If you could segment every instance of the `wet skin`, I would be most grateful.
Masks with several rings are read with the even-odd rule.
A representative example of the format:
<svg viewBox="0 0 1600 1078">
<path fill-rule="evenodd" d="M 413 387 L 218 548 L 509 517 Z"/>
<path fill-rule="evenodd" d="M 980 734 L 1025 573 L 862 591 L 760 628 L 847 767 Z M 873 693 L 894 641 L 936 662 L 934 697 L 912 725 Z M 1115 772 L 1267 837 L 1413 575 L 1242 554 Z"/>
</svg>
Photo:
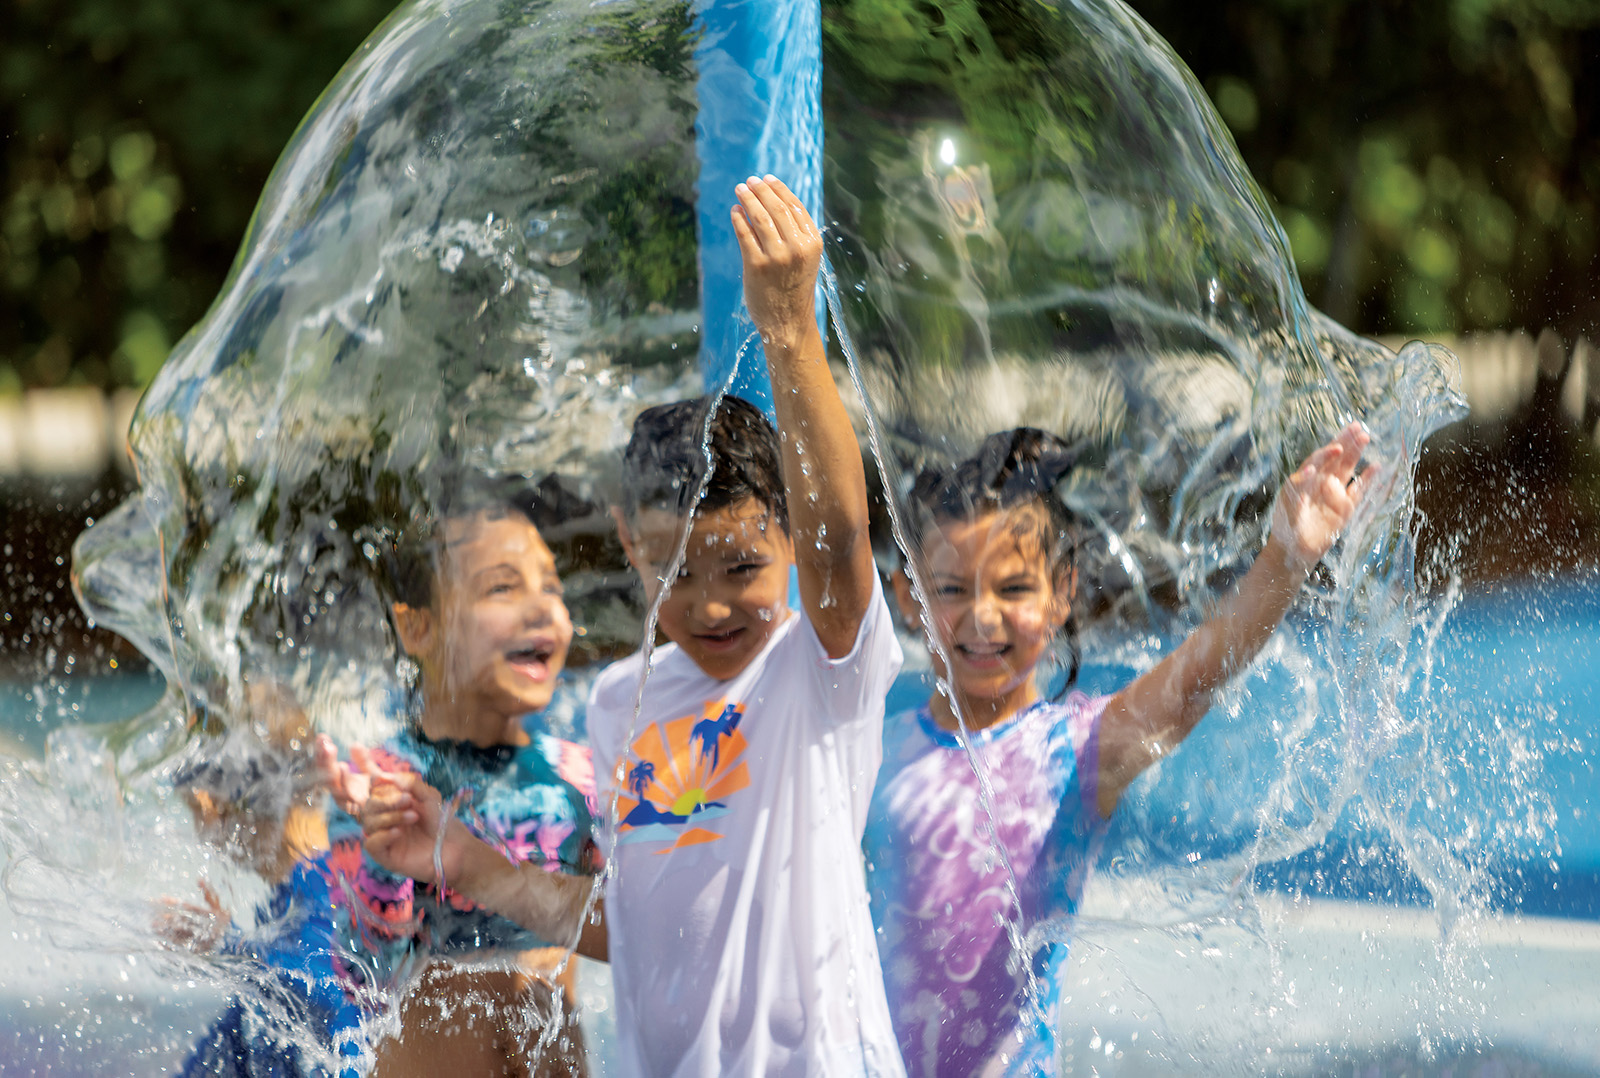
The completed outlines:
<svg viewBox="0 0 1600 1078">
<path fill-rule="evenodd" d="M 1039 531 L 1049 523 L 1042 512 L 1024 507 L 935 525 L 922 546 L 924 580 L 928 590 L 926 609 L 944 656 L 935 655 L 936 673 L 948 681 L 967 724 L 977 729 L 992 726 L 1037 700 L 1034 670 L 1070 611 L 1072 578 L 1070 570 L 1052 565 Z M 894 582 L 898 604 L 908 620 L 922 619 L 904 574 L 897 574 Z M 950 699 L 940 693 L 930 701 L 935 720 L 946 729 L 958 728 Z"/>
<path fill-rule="evenodd" d="M 727 681 L 744 670 L 790 613 L 786 603 L 794 554 L 791 541 L 766 507 L 753 497 L 722 509 L 696 512 L 680 572 L 667 587 L 657 620 L 662 632 L 709 676 Z M 629 521 L 618 514 L 619 532 L 631 563 L 638 572 L 652 603 L 663 587 L 662 577 L 671 563 L 681 534 L 682 518 L 670 511 L 650 508 L 641 510 Z"/>
<path fill-rule="evenodd" d="M 422 666 L 424 691 L 423 730 L 429 737 L 463 739 L 481 746 L 527 744 L 522 718 L 549 705 L 574 632 L 552 554 L 535 527 L 524 516 L 479 516 L 447 522 L 433 601 L 426 609 L 395 604 L 395 619 L 405 651 Z"/>
</svg>

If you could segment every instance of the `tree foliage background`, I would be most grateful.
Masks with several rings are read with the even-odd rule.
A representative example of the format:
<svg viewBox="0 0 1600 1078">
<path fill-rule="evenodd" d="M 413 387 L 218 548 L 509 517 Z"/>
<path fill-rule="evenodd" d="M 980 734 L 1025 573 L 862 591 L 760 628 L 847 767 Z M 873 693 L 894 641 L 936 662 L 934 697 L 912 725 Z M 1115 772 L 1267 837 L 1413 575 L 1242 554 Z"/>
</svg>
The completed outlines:
<svg viewBox="0 0 1600 1078">
<path fill-rule="evenodd" d="M 1600 3 L 1595 0 L 1226 0 L 1201 6 L 1177 0 L 1140 0 L 1134 5 L 1174 46 L 1206 87 L 1287 230 L 1309 298 L 1337 319 L 1368 333 L 1554 327 L 1569 339 L 1600 329 L 1600 297 L 1595 296 L 1600 237 Z"/>
<path fill-rule="evenodd" d="M 1311 301 L 1363 333 L 1395 333 L 1554 326 L 1567 337 L 1600 338 L 1600 139 L 1600 0 L 1139 0 L 1133 5 L 1175 48 L 1207 89 L 1285 225 Z M 275 157 L 324 84 L 389 10 L 388 0 L 139 0 L 9 0 L 0 16 L 0 393 L 60 384 L 143 385 L 217 293 Z M 924 0 L 851 0 L 852 18 L 899 18 L 944 49 L 942 5 Z M 990 0 L 984 18 L 1001 22 L 1036 0 Z"/>
</svg>

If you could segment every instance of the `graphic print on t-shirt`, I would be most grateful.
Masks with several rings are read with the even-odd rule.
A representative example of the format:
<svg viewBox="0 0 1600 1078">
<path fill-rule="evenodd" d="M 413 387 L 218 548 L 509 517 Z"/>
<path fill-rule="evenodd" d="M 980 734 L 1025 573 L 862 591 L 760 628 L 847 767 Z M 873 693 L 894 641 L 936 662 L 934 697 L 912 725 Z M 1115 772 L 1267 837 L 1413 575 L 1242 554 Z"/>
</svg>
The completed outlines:
<svg viewBox="0 0 1600 1078">
<path fill-rule="evenodd" d="M 706 703 L 699 718 L 689 715 L 650 726 L 635 739 L 626 758 L 618 764 L 617 783 L 620 791 L 617 805 L 619 842 L 662 841 L 670 843 L 656 853 L 720 839 L 722 834 L 703 825 L 729 812 L 725 799 L 749 785 L 748 769 L 742 759 L 747 742 L 738 729 L 746 705 L 718 700 Z"/>
</svg>

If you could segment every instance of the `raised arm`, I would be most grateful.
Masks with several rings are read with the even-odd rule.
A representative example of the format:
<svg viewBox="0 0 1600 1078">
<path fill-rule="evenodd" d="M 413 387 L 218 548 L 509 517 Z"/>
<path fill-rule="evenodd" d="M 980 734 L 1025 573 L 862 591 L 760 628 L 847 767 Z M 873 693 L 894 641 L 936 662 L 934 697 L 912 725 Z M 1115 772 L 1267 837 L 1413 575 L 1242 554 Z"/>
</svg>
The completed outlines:
<svg viewBox="0 0 1600 1078">
<path fill-rule="evenodd" d="M 739 184 L 731 221 L 742 251 L 746 304 L 763 339 L 782 446 L 782 464 L 802 602 L 827 653 L 836 659 L 850 653 L 872 596 L 875 572 L 870 549 L 865 477 L 858 445 L 830 371 L 815 317 L 815 285 L 822 252 L 821 234 L 800 200 L 780 181 L 770 175 Z"/>
<path fill-rule="evenodd" d="M 1209 710 L 1214 691 L 1252 660 L 1286 614 L 1311 568 L 1319 561 L 1348 522 L 1377 469 L 1370 467 L 1358 477 L 1354 472 L 1370 436 L 1354 422 L 1329 443 L 1313 453 L 1285 483 L 1274 506 L 1269 540 L 1233 593 L 1177 650 L 1110 700 L 1101 722 L 1097 802 L 1102 816 L 1109 816 L 1130 783 L 1145 769 L 1181 743 Z"/>
<path fill-rule="evenodd" d="M 602 904 L 597 904 L 595 917 L 585 919 L 584 912 L 593 882 L 592 878 L 548 871 L 533 862 L 513 863 L 475 835 L 454 816 L 445 821 L 443 841 L 435 844 L 444 815 L 440 794 L 415 774 L 374 773 L 371 792 L 360 809 L 366 851 L 389 871 L 426 883 L 434 882 L 441 870 L 446 885 L 486 909 L 514 922 L 548 942 L 576 941 L 576 952 L 603 962 L 609 959 Z"/>
</svg>

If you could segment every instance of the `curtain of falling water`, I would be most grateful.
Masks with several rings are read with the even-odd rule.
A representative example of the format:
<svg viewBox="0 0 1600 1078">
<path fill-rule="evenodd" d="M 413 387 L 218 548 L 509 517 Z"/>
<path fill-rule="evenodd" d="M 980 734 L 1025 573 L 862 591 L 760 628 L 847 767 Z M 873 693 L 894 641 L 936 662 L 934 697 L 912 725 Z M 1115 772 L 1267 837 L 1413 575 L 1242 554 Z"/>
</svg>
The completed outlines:
<svg viewBox="0 0 1600 1078">
<path fill-rule="evenodd" d="M 1248 922 L 1257 868 L 1317 847 L 1351 799 L 1370 801 L 1442 908 L 1474 901 L 1462 881 L 1474 849 L 1442 842 L 1370 777 L 1417 729 L 1396 707 L 1429 650 L 1413 639 L 1408 512 L 1419 443 L 1457 408 L 1446 357 L 1416 345 L 1396 354 L 1334 326 L 1304 302 L 1283 237 L 1202 93 L 1162 41 L 1114 0 L 1023 5 L 823 3 L 821 123 L 799 46 L 784 52 L 766 120 L 739 128 L 746 94 L 721 16 L 751 17 L 758 7 L 656 2 L 424 0 L 403 5 L 342 71 L 284 152 L 222 295 L 174 353 L 141 406 L 133 437 L 142 490 L 80 540 L 75 573 L 86 608 L 157 661 L 173 690 L 166 703 L 113 738 L 67 730 L 4 796 L 11 897 L 39 919 L 63 887 L 85 897 L 72 944 L 156 953 L 142 902 L 189 887 L 190 868 L 204 863 L 242 910 L 261 892 L 248 873 L 209 861 L 169 788 L 176 770 L 231 731 L 248 740 L 249 685 L 287 686 L 316 727 L 347 741 L 384 735 L 405 670 L 391 638 L 380 562 L 386 545 L 430 515 L 450 466 L 531 476 L 568 511 L 554 542 L 578 627 L 572 696 L 602 663 L 639 646 L 646 616 L 605 516 L 629 423 L 641 408 L 720 385 L 719 359 L 739 347 L 736 252 L 722 236 L 732 183 L 752 171 L 806 169 L 825 130 L 822 199 L 842 332 L 892 503 L 919 467 L 962 458 L 985 434 L 1028 423 L 1084 447 L 1065 494 L 1087 532 L 1080 561 L 1092 678 L 1112 689 L 1189 629 L 1258 549 L 1269 497 L 1288 467 L 1348 418 L 1366 421 L 1388 477 L 1308 588 L 1290 628 L 1222 700 L 1188 756 L 1168 762 L 1133 792 L 1100 872 L 1108 899 L 1080 924 L 1020 927 L 1110 941 L 1130 926 Z M 758 352 L 742 365 L 733 390 L 758 397 Z M 713 149 L 712 134 L 757 147 L 750 164 Z M 1271 1000 L 1233 1015 L 1242 1029 L 1268 1022 Z M 560 732 L 582 735 L 571 706 L 552 710 Z M 226 978 L 228 962 L 165 959 Z M 811 33 L 816 8 L 785 8 Z"/>
</svg>

